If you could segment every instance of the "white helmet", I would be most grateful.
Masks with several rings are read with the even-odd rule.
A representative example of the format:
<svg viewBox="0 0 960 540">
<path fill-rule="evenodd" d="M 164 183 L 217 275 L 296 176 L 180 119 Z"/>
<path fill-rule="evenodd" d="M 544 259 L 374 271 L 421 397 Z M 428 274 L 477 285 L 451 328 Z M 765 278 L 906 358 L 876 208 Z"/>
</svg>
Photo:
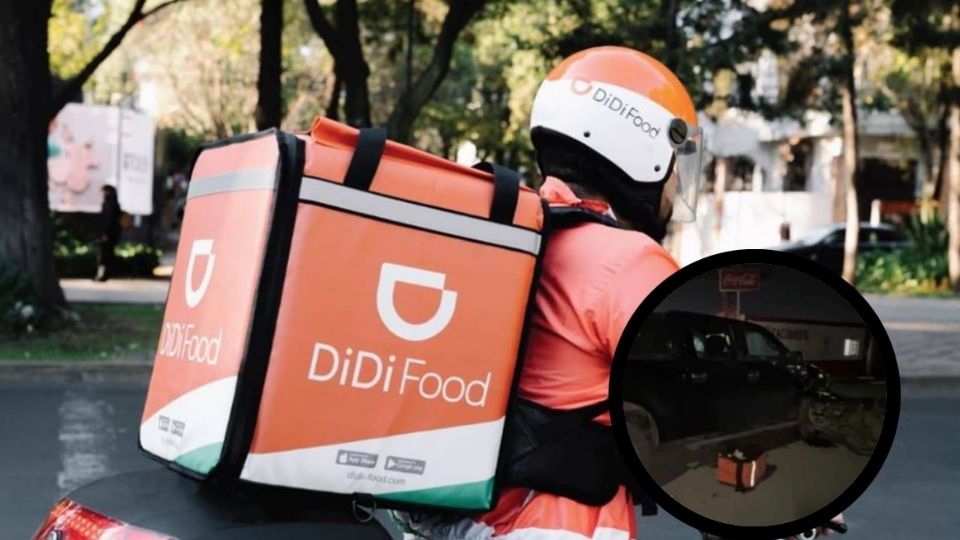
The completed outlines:
<svg viewBox="0 0 960 540">
<path fill-rule="evenodd" d="M 683 221 L 694 221 L 701 169 L 703 134 L 697 124 L 695 107 L 686 89 L 668 68 L 650 56 L 625 47 L 596 47 L 574 54 L 552 70 L 538 89 L 531 114 L 531 131 L 536 146 L 538 133 L 551 132 L 570 138 L 595 152 L 618 168 L 639 187 L 655 188 L 658 200 L 663 185 L 674 171 L 679 176 L 672 219 Z"/>
</svg>

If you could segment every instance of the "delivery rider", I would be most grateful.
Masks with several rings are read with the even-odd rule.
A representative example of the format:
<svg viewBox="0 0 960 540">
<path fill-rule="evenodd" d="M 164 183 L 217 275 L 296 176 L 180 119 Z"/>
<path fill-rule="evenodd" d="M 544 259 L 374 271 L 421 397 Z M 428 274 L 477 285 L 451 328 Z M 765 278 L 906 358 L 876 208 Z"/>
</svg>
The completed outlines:
<svg viewBox="0 0 960 540">
<path fill-rule="evenodd" d="M 554 67 L 536 93 L 531 116 L 531 136 L 544 182 L 539 192 L 550 204 L 554 228 L 548 241 L 519 386 L 519 404 L 509 426 L 514 440 L 507 440 L 508 469 L 498 505 L 490 512 L 464 519 L 435 515 L 401 514 L 408 535 L 437 539 L 568 539 L 625 540 L 637 538 L 635 504 L 641 494 L 633 489 L 614 442 L 606 407 L 611 361 L 625 326 L 644 298 L 679 266 L 660 245 L 669 219 L 694 220 L 703 142 L 692 99 L 677 77 L 657 60 L 635 50 L 619 47 L 600 47 L 581 51 Z"/>
<path fill-rule="evenodd" d="M 677 264 L 660 245 L 669 217 L 692 219 L 700 170 L 701 140 L 693 102 L 676 76 L 655 59 L 636 51 L 616 46 L 584 50 L 565 60 L 551 71 L 536 93 L 531 116 L 531 136 L 544 182 L 540 191 L 551 207 L 554 229 L 548 241 L 519 386 L 519 397 L 530 414 L 520 414 L 532 423 L 548 423 L 565 412 L 585 414 L 566 431 L 576 440 L 592 440 L 598 448 L 576 449 L 563 437 L 542 439 L 530 458 L 510 467 L 506 487 L 493 511 L 467 519 L 450 520 L 440 516 L 405 515 L 407 530 L 429 538 L 593 539 L 626 540 L 637 536 L 634 504 L 609 426 L 609 413 L 605 410 L 611 362 L 624 327 L 646 295 L 677 268 Z M 597 449 L 607 452 L 610 459 L 578 458 L 578 453 L 597 455 Z"/>
</svg>

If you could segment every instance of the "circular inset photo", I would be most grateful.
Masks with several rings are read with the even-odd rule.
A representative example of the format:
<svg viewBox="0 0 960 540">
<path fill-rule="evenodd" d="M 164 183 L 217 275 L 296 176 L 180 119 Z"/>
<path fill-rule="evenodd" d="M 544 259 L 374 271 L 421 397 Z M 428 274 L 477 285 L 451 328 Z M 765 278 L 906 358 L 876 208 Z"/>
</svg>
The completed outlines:
<svg viewBox="0 0 960 540">
<path fill-rule="evenodd" d="M 857 291 L 837 276 L 808 261 L 790 255 L 763 250 L 744 250 L 712 256 L 679 270 L 650 294 L 627 325 L 614 359 L 610 390 L 612 420 L 620 448 L 645 492 L 675 517 L 704 532 L 728 538 L 782 538 L 804 534 L 828 524 L 860 495 L 876 475 L 890 450 L 900 410 L 899 376 L 891 343 L 876 314 Z"/>
</svg>

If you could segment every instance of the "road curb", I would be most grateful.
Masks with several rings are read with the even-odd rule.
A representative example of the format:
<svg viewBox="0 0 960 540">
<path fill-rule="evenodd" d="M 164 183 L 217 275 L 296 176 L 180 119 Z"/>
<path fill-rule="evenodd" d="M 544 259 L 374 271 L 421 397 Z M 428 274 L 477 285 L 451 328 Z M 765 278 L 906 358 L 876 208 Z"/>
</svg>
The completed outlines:
<svg viewBox="0 0 960 540">
<path fill-rule="evenodd" d="M 100 361 L 82 362 L 14 362 L 0 361 L 0 382 L 25 383 L 100 383 L 148 385 L 153 363 L 145 362 Z"/>
<path fill-rule="evenodd" d="M 939 396 L 954 397 L 960 394 L 960 376 L 955 375 L 939 376 L 926 375 L 924 376 L 902 377 L 901 384 L 902 396 L 906 398 L 913 397 L 935 397 Z"/>
</svg>

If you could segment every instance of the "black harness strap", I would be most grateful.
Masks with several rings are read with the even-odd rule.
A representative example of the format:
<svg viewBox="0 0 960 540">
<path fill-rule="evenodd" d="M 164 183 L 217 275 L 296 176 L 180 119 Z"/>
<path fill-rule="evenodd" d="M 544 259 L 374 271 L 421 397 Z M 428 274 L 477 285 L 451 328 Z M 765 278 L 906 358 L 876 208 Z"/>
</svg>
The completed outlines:
<svg viewBox="0 0 960 540">
<path fill-rule="evenodd" d="M 591 421 L 596 417 L 609 410 L 608 401 L 604 401 L 578 408 L 566 410 L 548 409 L 554 414 L 554 418 L 537 432 L 544 440 L 554 439 L 561 434 L 586 423 Z M 540 406 L 532 402 L 534 406 Z"/>
<path fill-rule="evenodd" d="M 550 206 L 551 226 L 558 228 L 566 228 L 571 227 L 585 223 L 597 223 L 616 228 L 623 228 L 623 226 L 612 217 L 579 207 L 561 206 Z"/>
</svg>

